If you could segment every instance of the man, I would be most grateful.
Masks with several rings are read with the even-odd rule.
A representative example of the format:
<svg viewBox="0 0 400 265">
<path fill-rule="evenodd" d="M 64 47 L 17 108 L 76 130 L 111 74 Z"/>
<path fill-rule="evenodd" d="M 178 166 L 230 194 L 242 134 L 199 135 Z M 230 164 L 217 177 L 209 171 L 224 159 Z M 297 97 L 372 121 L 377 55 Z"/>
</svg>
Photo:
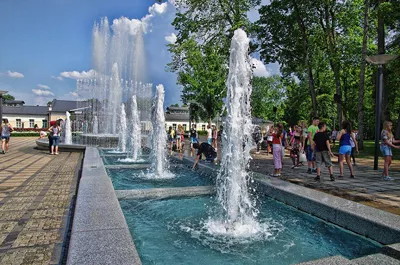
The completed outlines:
<svg viewBox="0 0 400 265">
<path fill-rule="evenodd" d="M 282 142 L 281 140 L 282 146 L 282 165 L 283 165 L 285 154 L 285 150 L 287 147 L 287 133 L 285 129 L 284 128 L 283 124 L 279 124 L 283 129 L 282 133 L 283 135 Z"/>
<path fill-rule="evenodd" d="M 258 126 L 255 126 L 253 134 L 252 133 L 253 140 L 256 144 L 257 145 L 256 154 L 259 154 L 260 152 L 262 139 L 262 135 L 261 131 L 260 126 L 256 125 Z"/>
<path fill-rule="evenodd" d="M 197 133 L 196 126 L 197 125 L 193 124 L 191 129 L 190 132 L 190 140 L 191 156 L 195 155 L 194 154 L 194 150 L 193 145 L 194 143 L 198 143 L 198 137 Z"/>
<path fill-rule="evenodd" d="M 307 155 L 308 167 L 308 171 L 306 172 L 310 174 L 318 172 L 316 170 L 315 158 L 314 149 L 313 151 L 314 142 L 313 140 L 315 135 L 318 131 L 319 118 L 314 116 L 312 125 L 309 126 L 307 130 L 308 134 L 308 143 L 306 151 Z"/>
<path fill-rule="evenodd" d="M 324 122 L 320 122 L 318 126 L 319 130 L 315 135 L 313 139 L 314 144 L 313 148 L 315 152 L 317 169 L 317 175 L 314 179 L 314 180 L 319 181 L 321 180 L 320 175 L 321 177 L 321 169 L 320 169 L 322 162 L 324 162 L 326 167 L 328 167 L 330 175 L 330 180 L 334 182 L 335 179 L 333 175 L 333 171 L 331 159 L 334 156 L 331 150 L 330 145 L 329 137 L 327 133 L 326 132 L 326 126 Z"/>
<path fill-rule="evenodd" d="M 5 154 L 8 152 L 9 148 L 9 142 L 11 134 L 11 132 L 14 130 L 8 121 L 8 119 L 3 119 L 3 123 L 1 127 L 1 133 L 2 149 L 2 153 Z"/>
<path fill-rule="evenodd" d="M 202 155 L 203 153 L 206 157 L 206 160 L 212 162 L 216 159 L 217 155 L 217 153 L 213 147 L 209 144 L 205 142 L 204 142 L 200 144 L 197 143 L 193 143 L 193 148 L 198 150 L 196 157 L 193 167 L 194 170 L 198 163 L 198 162 Z"/>
</svg>

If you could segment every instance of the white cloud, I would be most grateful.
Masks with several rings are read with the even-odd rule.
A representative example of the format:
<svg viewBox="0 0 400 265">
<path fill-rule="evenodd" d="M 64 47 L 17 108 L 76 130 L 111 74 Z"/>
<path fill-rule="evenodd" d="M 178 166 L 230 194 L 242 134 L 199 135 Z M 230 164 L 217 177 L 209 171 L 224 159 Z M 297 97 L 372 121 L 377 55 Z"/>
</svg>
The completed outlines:
<svg viewBox="0 0 400 265">
<path fill-rule="evenodd" d="M 174 44 L 176 42 L 177 38 L 177 37 L 173 32 L 171 35 L 167 35 L 165 38 L 165 40 L 171 44 Z"/>
<path fill-rule="evenodd" d="M 76 79 L 93 79 L 95 76 L 95 70 L 92 69 L 86 72 L 86 71 L 79 72 L 77 71 L 64 72 L 60 73 L 60 76 L 65 78 Z"/>
<path fill-rule="evenodd" d="M 151 20 L 156 16 L 161 15 L 167 12 L 168 4 L 169 3 L 165 2 L 160 4 L 156 3 L 149 7 L 148 12 L 150 13 L 141 19 L 142 23 L 143 21 L 144 30 L 147 34 L 147 29 L 151 27 Z"/>
<path fill-rule="evenodd" d="M 78 97 L 79 96 L 77 92 L 70 92 L 69 94 L 73 96 L 74 97 Z"/>
<path fill-rule="evenodd" d="M 40 89 L 45 89 L 50 90 L 50 87 L 46 85 L 40 84 L 39 84 L 36 86 Z"/>
<path fill-rule="evenodd" d="M 264 64 L 259 60 L 255 58 L 253 58 L 252 57 L 251 62 L 253 69 L 253 74 L 254 76 L 263 77 L 267 77 L 271 75 L 270 73 Z"/>
<path fill-rule="evenodd" d="M 64 79 L 60 76 L 51 76 L 52 79 L 55 79 L 61 81 Z"/>
<path fill-rule="evenodd" d="M 54 95 L 51 91 L 47 90 L 36 89 L 32 89 L 32 91 L 35 95 L 45 97 L 54 96 Z"/>
<path fill-rule="evenodd" d="M 21 73 L 17 72 L 13 72 L 9 70 L 5 73 L 0 73 L 0 75 L 9 76 L 7 77 L 14 78 L 24 78 L 24 75 Z"/>
</svg>

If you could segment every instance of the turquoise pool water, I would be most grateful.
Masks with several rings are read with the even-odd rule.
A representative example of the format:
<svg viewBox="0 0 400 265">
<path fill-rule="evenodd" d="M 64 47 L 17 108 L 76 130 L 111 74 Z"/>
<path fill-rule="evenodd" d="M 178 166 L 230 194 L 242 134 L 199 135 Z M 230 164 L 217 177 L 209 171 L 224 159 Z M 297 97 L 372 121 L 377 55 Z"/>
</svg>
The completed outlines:
<svg viewBox="0 0 400 265">
<path fill-rule="evenodd" d="M 152 188 L 181 187 L 215 185 L 215 181 L 209 176 L 199 171 L 194 171 L 188 170 L 187 166 L 180 164 L 172 164 L 170 167 L 170 171 L 174 176 L 173 178 L 157 179 L 152 178 L 150 173 L 149 175 L 146 169 L 107 169 L 107 172 L 112 181 L 115 190 L 145 189 Z"/>
<path fill-rule="evenodd" d="M 298 263 L 336 255 L 341 255 L 351 259 L 378 252 L 381 246 L 376 243 L 335 226 L 271 199 L 266 198 L 259 207 L 260 211 L 259 220 L 266 225 L 269 232 L 255 240 L 243 239 L 235 239 L 219 236 L 209 235 L 204 225 L 208 218 L 209 209 L 213 206 L 214 199 L 205 197 L 195 197 L 193 198 L 186 198 L 162 200 L 149 200 L 141 201 L 133 200 L 121 201 L 120 203 L 141 259 L 144 265 L 151 264 L 216 264 L 220 265 L 251 264 L 281 265 Z"/>
</svg>

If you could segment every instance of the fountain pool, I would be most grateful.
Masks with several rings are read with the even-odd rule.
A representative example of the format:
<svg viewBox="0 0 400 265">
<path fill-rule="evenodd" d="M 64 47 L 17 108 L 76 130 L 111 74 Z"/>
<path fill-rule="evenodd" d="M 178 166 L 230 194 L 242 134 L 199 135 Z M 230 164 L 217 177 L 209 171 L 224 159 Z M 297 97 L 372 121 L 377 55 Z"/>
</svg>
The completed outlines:
<svg viewBox="0 0 400 265">
<path fill-rule="evenodd" d="M 209 208 L 214 207 L 215 199 L 203 197 L 161 200 L 125 200 L 120 203 L 140 257 L 143 264 L 260 264 L 277 265 L 297 263 L 335 255 L 341 255 L 351 259 L 380 251 L 381 246 L 375 242 L 354 234 L 271 199 L 266 199 L 261 202 L 259 220 L 267 225 L 262 236 L 255 236 L 251 238 L 223 237 L 209 234 L 207 226 Z"/>
</svg>

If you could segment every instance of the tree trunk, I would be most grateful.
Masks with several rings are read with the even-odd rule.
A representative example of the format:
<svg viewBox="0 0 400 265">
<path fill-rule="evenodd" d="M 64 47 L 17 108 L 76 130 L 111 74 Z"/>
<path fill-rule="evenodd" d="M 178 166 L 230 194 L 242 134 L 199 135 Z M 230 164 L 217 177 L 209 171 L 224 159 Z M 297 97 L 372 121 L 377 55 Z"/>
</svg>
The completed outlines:
<svg viewBox="0 0 400 265">
<path fill-rule="evenodd" d="M 369 0 L 365 0 L 364 13 L 363 34 L 362 53 L 362 57 L 360 73 L 359 93 L 358 98 L 358 131 L 359 139 L 358 146 L 360 150 L 364 149 L 363 141 L 364 139 L 364 104 L 365 82 L 365 73 L 366 63 L 365 59 L 367 51 L 368 31 L 369 4 Z"/>
<path fill-rule="evenodd" d="M 382 107 L 381 112 L 382 114 L 381 119 L 382 117 L 382 121 L 388 120 L 389 118 L 388 103 L 389 93 L 390 88 L 385 86 L 386 83 L 387 85 L 387 73 L 386 68 L 387 67 L 383 66 L 383 76 Z M 378 29 L 377 27 L 378 33 L 378 54 L 385 54 L 385 33 L 384 16 L 381 11 L 378 11 Z M 385 0 L 379 0 L 379 5 L 387 1 Z"/>
<path fill-rule="evenodd" d="M 312 117 L 317 115 L 317 103 L 316 96 L 315 83 L 312 71 L 312 59 L 310 54 L 307 31 L 297 3 L 296 0 L 294 0 L 292 1 L 296 16 L 297 23 L 300 29 L 302 36 L 302 41 L 304 56 L 304 64 L 306 65 L 307 69 L 307 75 L 308 83 L 312 101 L 313 113 Z"/>
</svg>

